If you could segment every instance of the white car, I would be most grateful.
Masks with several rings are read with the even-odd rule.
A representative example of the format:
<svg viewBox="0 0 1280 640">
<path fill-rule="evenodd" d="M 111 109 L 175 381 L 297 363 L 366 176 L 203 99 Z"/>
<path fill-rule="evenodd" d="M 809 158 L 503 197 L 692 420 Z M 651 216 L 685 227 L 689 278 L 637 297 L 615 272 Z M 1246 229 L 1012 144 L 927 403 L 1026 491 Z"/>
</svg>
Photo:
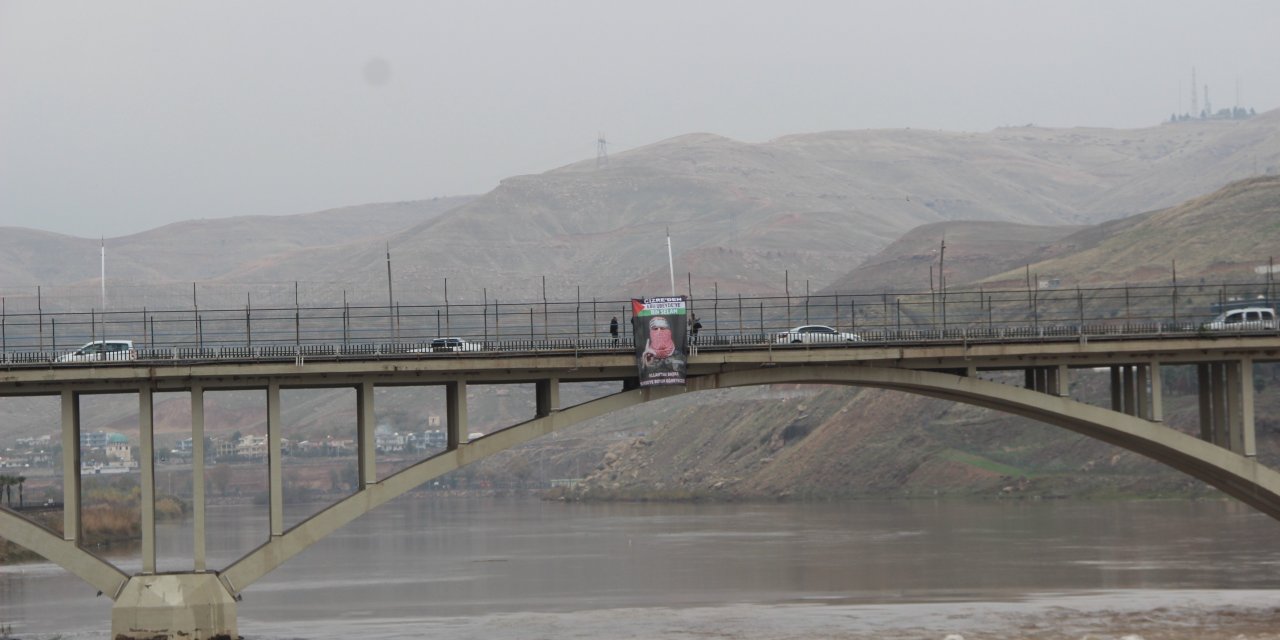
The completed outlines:
<svg viewBox="0 0 1280 640">
<path fill-rule="evenodd" d="M 1248 308 L 1235 309 L 1224 312 L 1212 320 L 1202 325 L 1202 329 L 1215 331 L 1232 330 L 1242 331 L 1255 330 L 1273 330 L 1277 328 L 1276 312 L 1272 309 L 1265 307 L 1246 307 Z"/>
<path fill-rule="evenodd" d="M 56 358 L 56 362 L 124 361 L 136 359 L 137 355 L 132 340 L 99 340 L 91 342 L 72 352 Z"/>
<path fill-rule="evenodd" d="M 482 350 L 482 346 L 478 343 L 470 342 L 458 337 L 434 338 L 429 347 L 420 351 L 439 352 L 477 352 Z"/>
<path fill-rule="evenodd" d="M 861 337 L 856 334 L 838 331 L 831 327 L 823 325 L 801 325 L 776 335 L 775 342 L 781 344 L 801 343 L 805 344 L 824 343 L 842 343 L 863 341 Z"/>
</svg>

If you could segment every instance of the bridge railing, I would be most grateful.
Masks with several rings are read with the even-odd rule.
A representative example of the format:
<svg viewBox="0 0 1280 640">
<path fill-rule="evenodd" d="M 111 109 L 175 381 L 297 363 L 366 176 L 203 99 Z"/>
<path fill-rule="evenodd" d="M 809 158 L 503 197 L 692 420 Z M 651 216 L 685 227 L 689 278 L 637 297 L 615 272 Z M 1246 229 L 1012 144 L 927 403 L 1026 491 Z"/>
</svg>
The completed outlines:
<svg viewBox="0 0 1280 640">
<path fill-rule="evenodd" d="M 112 311 L 11 313 L 0 308 L 0 365 L 21 366 L 143 360 L 265 359 L 422 356 L 442 353 L 431 341 L 441 337 L 460 338 L 468 344 L 458 355 L 474 352 L 593 351 L 630 350 L 630 301 L 571 301 L 447 305 L 287 307 L 220 309 L 117 309 Z M 778 335 L 800 325 L 821 324 L 858 337 L 858 343 L 894 343 L 945 340 L 1024 340 L 1198 332 L 1219 309 L 1247 305 L 1273 307 L 1272 285 L 1266 282 L 1060 289 L 1046 288 L 918 292 L 836 293 L 807 296 L 742 296 L 690 299 L 689 308 L 703 324 L 696 341 L 699 349 L 781 346 Z M 78 347 L 99 340 L 131 340 L 135 350 L 79 359 L 67 357 Z M 608 328 L 610 318 L 618 317 L 621 333 L 616 346 Z M 1242 330 L 1275 330 L 1274 322 Z M 805 344 L 824 344 L 828 339 L 808 337 Z"/>
</svg>

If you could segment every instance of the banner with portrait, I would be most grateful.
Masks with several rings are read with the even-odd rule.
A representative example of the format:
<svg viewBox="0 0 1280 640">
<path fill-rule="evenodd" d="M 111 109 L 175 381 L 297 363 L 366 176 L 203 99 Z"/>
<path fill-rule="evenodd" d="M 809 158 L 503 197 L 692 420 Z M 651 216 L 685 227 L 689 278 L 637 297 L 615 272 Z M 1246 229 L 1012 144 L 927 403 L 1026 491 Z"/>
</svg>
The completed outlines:
<svg viewBox="0 0 1280 640">
<path fill-rule="evenodd" d="M 671 385 L 682 385 L 686 384 L 687 358 L 687 298 L 683 296 L 632 299 L 632 323 L 640 386 Z"/>
</svg>

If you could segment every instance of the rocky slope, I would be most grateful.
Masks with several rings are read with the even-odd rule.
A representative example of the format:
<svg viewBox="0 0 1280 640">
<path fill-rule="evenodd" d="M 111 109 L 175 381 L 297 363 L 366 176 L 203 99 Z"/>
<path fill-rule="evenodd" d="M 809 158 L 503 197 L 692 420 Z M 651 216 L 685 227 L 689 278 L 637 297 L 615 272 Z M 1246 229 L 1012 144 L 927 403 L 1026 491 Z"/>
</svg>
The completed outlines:
<svg viewBox="0 0 1280 640">
<path fill-rule="evenodd" d="M 1243 180 L 1173 207 L 1081 230 L 1026 256 L 1033 272 L 1064 277 L 1063 286 L 1129 283 L 1170 282 L 1174 265 L 1185 276 L 1238 282 L 1257 278 L 1257 268 L 1266 265 L 1276 255 L 1280 240 L 1280 176 L 1268 175 Z M 992 283 L 1017 281 L 1019 273 L 992 274 L 983 280 Z"/>
<path fill-rule="evenodd" d="M 1025 419 L 973 407 L 887 391 L 805 386 L 781 386 L 768 389 L 716 391 L 672 402 L 661 414 L 633 424 L 645 434 L 616 445 L 569 498 L 826 498 L 877 495 L 919 496 L 946 493 L 1016 496 L 1213 494 L 1202 484 L 1124 450 Z M 842 286 L 887 287 L 905 272 L 915 279 L 939 258 L 930 251 L 944 232 L 948 240 L 948 272 L 957 288 L 1014 277 L 992 275 L 1010 264 L 1055 256 L 1034 266 L 1070 281 L 1116 281 L 1095 275 L 1107 272 L 1120 279 L 1144 273 L 1152 254 L 1200 268 L 1211 277 L 1223 274 L 1255 278 L 1256 255 L 1277 244 L 1280 177 L 1265 177 L 1236 182 L 1214 193 L 1171 208 L 1085 228 L 1038 228 L 986 223 L 955 223 L 919 227 L 839 280 Z M 1280 366 L 1259 364 L 1255 369 L 1259 458 L 1272 466 L 1280 461 L 1280 422 L 1270 417 L 1280 405 Z M 1189 433 L 1198 429 L 1193 369 L 1186 367 L 1165 368 L 1166 424 Z M 1103 374 L 1077 370 L 1073 375 L 1073 397 L 1105 405 L 1108 384 Z M 1006 235 L 1014 239 L 1006 244 L 992 240 Z"/>
</svg>

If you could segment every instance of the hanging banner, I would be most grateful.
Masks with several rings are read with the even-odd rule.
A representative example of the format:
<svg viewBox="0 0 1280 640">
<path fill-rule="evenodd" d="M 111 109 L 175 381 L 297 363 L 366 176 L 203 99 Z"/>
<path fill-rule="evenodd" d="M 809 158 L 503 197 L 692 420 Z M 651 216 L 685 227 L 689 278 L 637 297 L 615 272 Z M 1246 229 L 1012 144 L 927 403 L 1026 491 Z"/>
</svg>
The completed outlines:
<svg viewBox="0 0 1280 640">
<path fill-rule="evenodd" d="M 686 383 L 687 325 L 686 315 L 687 299 L 683 296 L 632 299 L 632 322 L 640 386 L 671 385 L 682 385 Z"/>
</svg>

